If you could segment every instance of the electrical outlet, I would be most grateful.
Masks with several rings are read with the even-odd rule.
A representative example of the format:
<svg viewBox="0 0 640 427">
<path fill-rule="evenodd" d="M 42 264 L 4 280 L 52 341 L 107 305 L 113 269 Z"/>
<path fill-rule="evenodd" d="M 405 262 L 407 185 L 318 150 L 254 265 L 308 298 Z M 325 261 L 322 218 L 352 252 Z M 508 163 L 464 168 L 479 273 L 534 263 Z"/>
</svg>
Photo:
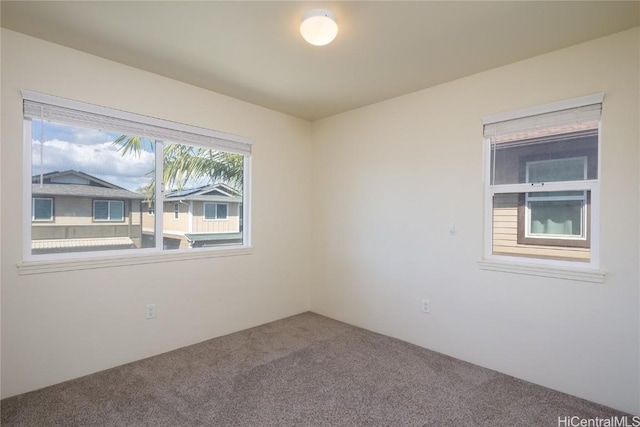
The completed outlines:
<svg viewBox="0 0 640 427">
<path fill-rule="evenodd" d="M 146 309 L 146 319 L 151 319 L 156 318 L 156 304 L 147 304 Z"/>
<path fill-rule="evenodd" d="M 424 299 L 422 301 L 422 311 L 427 314 L 430 314 L 431 312 L 431 304 L 430 300 Z"/>
</svg>

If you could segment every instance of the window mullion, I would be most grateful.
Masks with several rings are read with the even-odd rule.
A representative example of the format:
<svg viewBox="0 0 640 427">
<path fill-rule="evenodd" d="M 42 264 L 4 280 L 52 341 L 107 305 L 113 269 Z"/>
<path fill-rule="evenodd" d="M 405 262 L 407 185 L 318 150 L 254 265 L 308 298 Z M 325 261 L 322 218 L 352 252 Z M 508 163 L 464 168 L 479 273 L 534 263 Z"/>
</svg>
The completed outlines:
<svg viewBox="0 0 640 427">
<path fill-rule="evenodd" d="M 164 145 L 163 141 L 157 140 L 155 142 L 155 185 L 153 198 L 155 207 L 154 213 L 155 223 L 155 228 L 154 232 L 155 240 L 155 250 L 163 250 L 163 237 L 164 201 L 164 186 L 163 159 Z"/>
<path fill-rule="evenodd" d="M 532 193 L 539 192 L 562 191 L 592 191 L 596 189 L 598 184 L 598 180 L 586 180 L 582 181 L 551 182 L 542 184 L 536 183 L 509 184 L 489 186 L 492 194 L 519 193 Z"/>
</svg>

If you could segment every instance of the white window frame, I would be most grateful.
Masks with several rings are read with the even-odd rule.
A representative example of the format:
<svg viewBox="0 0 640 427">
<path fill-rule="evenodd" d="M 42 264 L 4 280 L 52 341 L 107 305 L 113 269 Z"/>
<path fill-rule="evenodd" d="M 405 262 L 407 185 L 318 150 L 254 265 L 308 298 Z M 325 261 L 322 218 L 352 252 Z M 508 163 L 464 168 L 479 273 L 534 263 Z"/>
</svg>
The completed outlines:
<svg viewBox="0 0 640 427">
<path fill-rule="evenodd" d="M 484 213 L 484 253 L 479 265 L 481 269 L 550 277 L 596 282 L 604 282 L 604 273 L 600 271 L 600 175 L 598 179 L 579 181 L 551 182 L 540 185 L 533 183 L 491 185 L 491 158 L 492 150 L 490 138 L 484 138 L 484 184 L 485 188 Z M 589 262 L 584 262 L 493 254 L 493 199 L 495 194 L 550 192 L 554 191 L 579 191 L 590 192 L 591 218 L 589 232 L 591 241 Z M 484 117 L 482 121 L 484 126 L 500 122 L 596 104 L 602 104 L 605 95 L 601 93 L 582 97 Z M 602 139 L 601 134 L 602 122 L 598 128 L 598 175 L 600 172 Z"/>
<path fill-rule="evenodd" d="M 40 197 L 32 197 L 32 221 L 35 222 L 50 222 L 54 221 L 54 199 L 52 198 Z M 51 210 L 51 214 L 49 218 L 47 219 L 36 219 L 35 214 L 35 201 L 37 200 L 48 200 L 50 203 Z"/>
<path fill-rule="evenodd" d="M 122 200 L 113 200 L 97 199 L 93 201 L 93 222 L 123 222 L 126 220 L 125 213 L 125 202 Z M 107 203 L 107 213 L 108 211 L 107 219 L 96 219 L 96 203 Z M 112 204 L 119 203 L 122 207 L 122 212 L 121 219 L 112 219 Z"/>
<path fill-rule="evenodd" d="M 209 202 L 204 202 L 203 205 L 203 217 L 204 221 L 228 221 L 229 213 L 229 204 L 227 203 Z M 215 207 L 215 217 L 213 218 L 207 218 L 206 213 L 206 206 L 208 205 L 214 205 Z M 218 213 L 217 209 L 218 205 L 225 205 L 227 210 L 227 215 L 223 218 L 218 218 Z"/>
<path fill-rule="evenodd" d="M 587 228 L 589 221 L 587 210 L 587 195 L 586 191 L 582 191 L 582 195 L 568 196 L 551 196 L 539 197 L 531 196 L 529 192 L 525 193 L 525 216 L 524 233 L 527 238 L 538 239 L 582 240 L 587 240 Z M 581 220 L 580 227 L 581 233 L 579 236 L 575 235 L 545 234 L 531 233 L 531 202 L 559 201 L 574 201 L 576 200 L 581 201 Z M 583 163 L 583 180 L 587 179 L 587 169 L 588 165 L 586 156 L 556 159 L 538 160 L 526 162 L 525 183 L 531 183 L 529 176 L 529 170 L 531 165 L 536 164 L 540 164 L 580 159 Z"/>
<path fill-rule="evenodd" d="M 587 198 L 586 191 L 582 191 L 582 195 L 570 196 L 550 196 L 529 198 L 529 193 L 525 193 L 525 216 L 526 220 L 524 226 L 524 233 L 527 238 L 540 239 L 580 240 L 587 240 L 587 235 L 588 217 L 586 204 Z M 532 215 L 531 210 L 531 202 L 544 202 L 546 201 L 581 201 L 580 221 L 580 235 L 551 234 L 537 233 L 531 233 L 531 219 Z"/>
<path fill-rule="evenodd" d="M 174 202 L 173 207 L 173 219 L 175 220 L 179 220 L 180 207 L 178 202 Z"/>
<path fill-rule="evenodd" d="M 150 263 L 248 254 L 252 252 L 250 219 L 251 191 L 251 139 L 244 137 L 124 111 L 26 90 L 22 90 L 24 105 L 23 134 L 24 139 L 23 162 L 23 261 L 18 264 L 19 274 L 35 274 L 47 272 L 68 271 Z M 108 130 L 149 138 L 156 141 L 156 182 L 163 183 L 162 169 L 163 141 L 235 153 L 243 155 L 243 200 L 245 224 L 243 231 L 242 244 L 175 251 L 163 251 L 163 215 L 156 215 L 154 231 L 156 242 L 154 248 L 146 248 L 100 251 L 75 252 L 48 254 L 32 254 L 31 246 L 32 212 L 32 119 L 47 120 L 77 126 Z M 163 206 L 163 185 L 158 185 L 154 199 L 154 214 L 158 206 Z"/>
</svg>

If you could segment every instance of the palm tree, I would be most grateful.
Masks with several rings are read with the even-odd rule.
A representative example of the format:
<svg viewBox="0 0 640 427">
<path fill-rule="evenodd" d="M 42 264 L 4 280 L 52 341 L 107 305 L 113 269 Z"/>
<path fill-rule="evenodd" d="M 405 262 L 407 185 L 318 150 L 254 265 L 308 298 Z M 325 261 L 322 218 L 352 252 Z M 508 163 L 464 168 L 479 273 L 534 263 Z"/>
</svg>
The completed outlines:
<svg viewBox="0 0 640 427">
<path fill-rule="evenodd" d="M 188 184 L 198 183 L 210 184 L 221 182 L 242 191 L 243 181 L 244 159 L 243 155 L 190 146 L 176 143 L 170 143 L 164 146 L 163 155 L 163 179 L 165 187 L 171 189 L 182 189 Z M 154 151 L 154 144 L 149 140 L 144 138 L 122 135 L 114 141 L 113 145 L 119 146 L 118 150 L 124 156 L 132 154 L 138 156 L 144 149 Z M 144 190 L 148 200 L 152 199 L 155 192 L 155 173 L 151 170 L 149 174 L 151 178 L 149 184 Z"/>
</svg>

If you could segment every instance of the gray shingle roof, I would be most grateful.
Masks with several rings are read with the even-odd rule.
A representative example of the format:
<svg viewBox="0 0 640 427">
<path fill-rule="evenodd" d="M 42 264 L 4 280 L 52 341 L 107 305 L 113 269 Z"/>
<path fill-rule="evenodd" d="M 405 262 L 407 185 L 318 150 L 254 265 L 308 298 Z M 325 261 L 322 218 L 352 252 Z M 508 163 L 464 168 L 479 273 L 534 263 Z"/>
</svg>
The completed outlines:
<svg viewBox="0 0 640 427">
<path fill-rule="evenodd" d="M 144 195 L 140 193 L 136 193 L 128 190 L 116 188 L 106 188 L 87 185 L 67 184 L 45 184 L 41 186 L 40 184 L 32 184 L 32 196 L 59 196 L 84 197 L 114 199 L 145 199 Z"/>
<path fill-rule="evenodd" d="M 196 188 L 176 190 L 167 192 L 164 197 L 164 201 L 179 200 L 209 201 L 214 202 L 242 202 L 242 197 L 238 191 L 222 183 L 220 183 Z"/>
</svg>

